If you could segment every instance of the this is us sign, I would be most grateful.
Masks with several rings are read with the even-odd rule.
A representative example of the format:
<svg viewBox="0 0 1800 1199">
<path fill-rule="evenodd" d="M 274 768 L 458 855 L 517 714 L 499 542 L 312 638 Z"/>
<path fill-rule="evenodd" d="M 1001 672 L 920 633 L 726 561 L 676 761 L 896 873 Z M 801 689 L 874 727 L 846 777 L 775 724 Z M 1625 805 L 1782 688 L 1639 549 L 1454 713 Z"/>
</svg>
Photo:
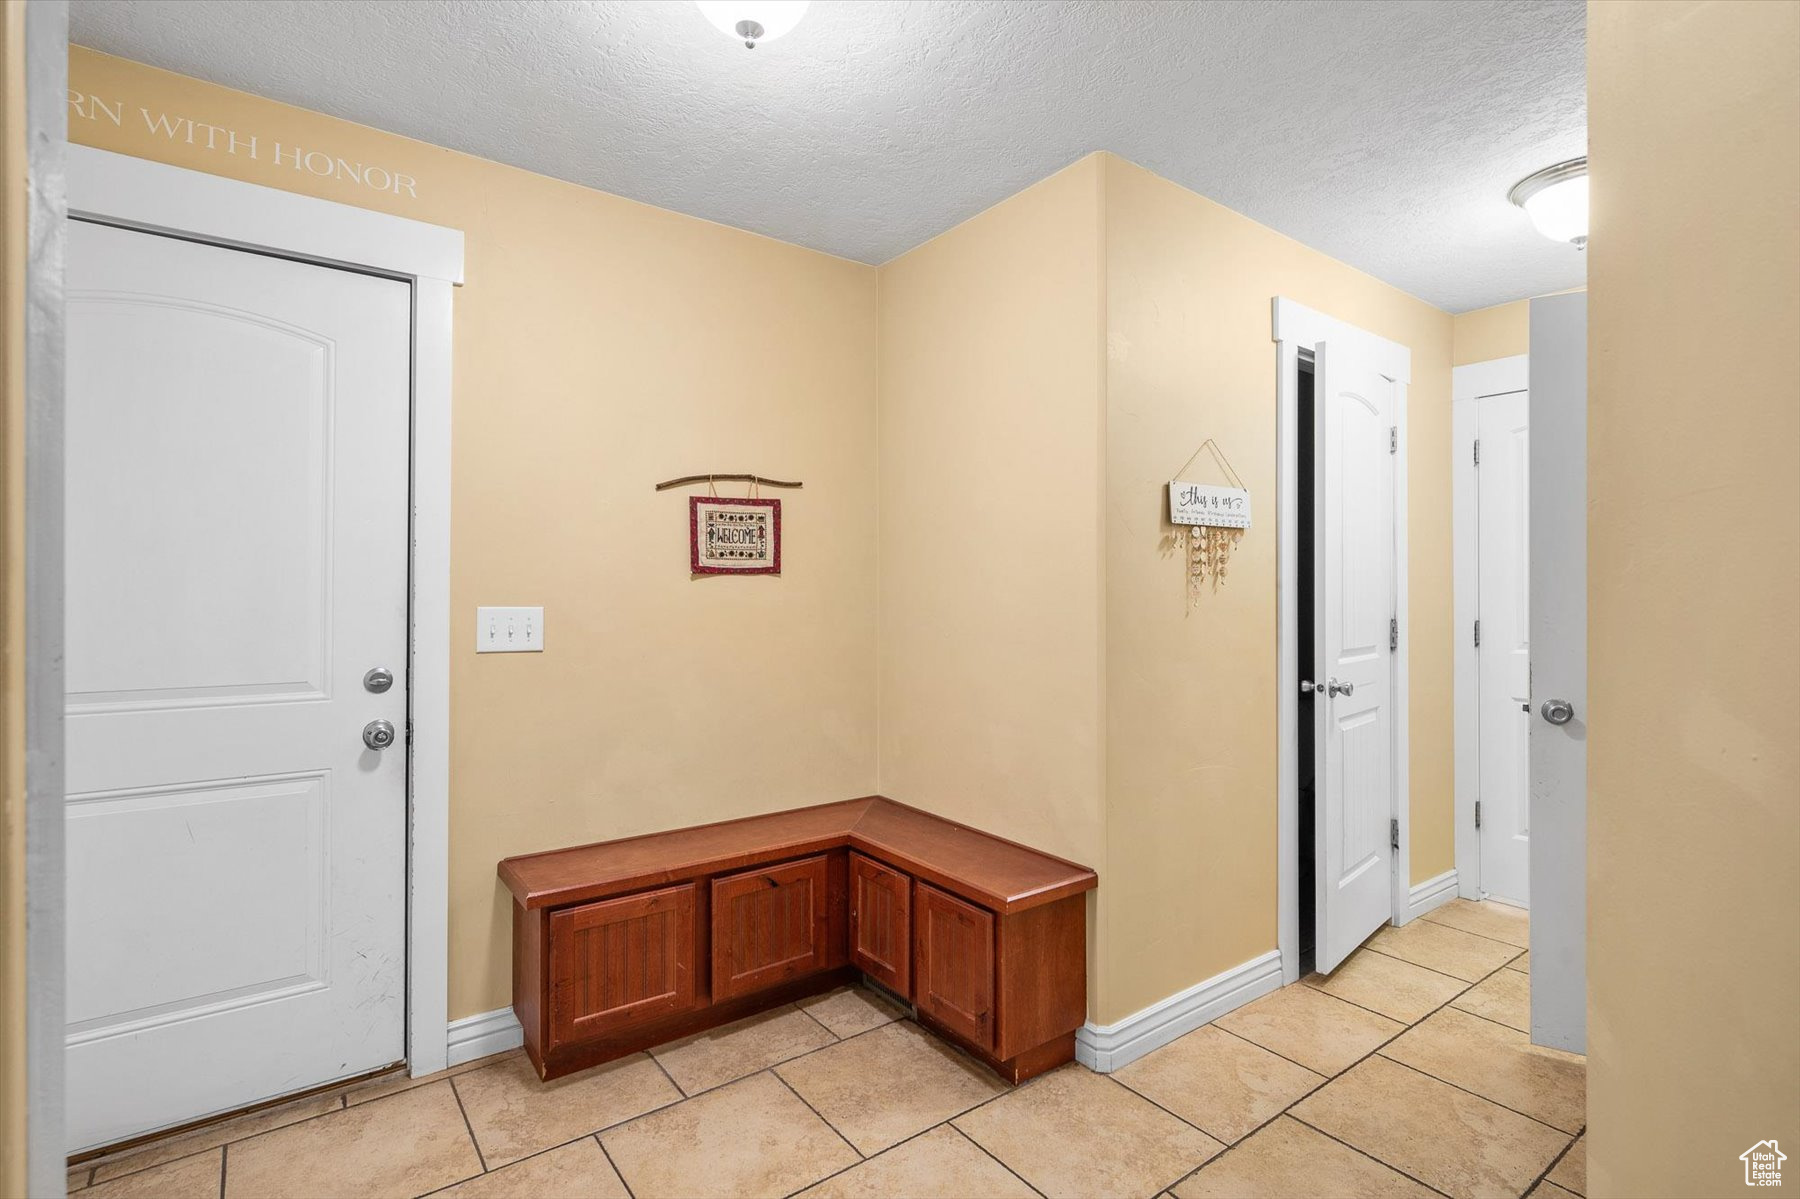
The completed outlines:
<svg viewBox="0 0 1800 1199">
<path fill-rule="evenodd" d="M 1177 525 L 1246 529 L 1251 525 L 1251 500 L 1247 489 L 1175 481 L 1168 484 L 1171 523 Z"/>
</svg>

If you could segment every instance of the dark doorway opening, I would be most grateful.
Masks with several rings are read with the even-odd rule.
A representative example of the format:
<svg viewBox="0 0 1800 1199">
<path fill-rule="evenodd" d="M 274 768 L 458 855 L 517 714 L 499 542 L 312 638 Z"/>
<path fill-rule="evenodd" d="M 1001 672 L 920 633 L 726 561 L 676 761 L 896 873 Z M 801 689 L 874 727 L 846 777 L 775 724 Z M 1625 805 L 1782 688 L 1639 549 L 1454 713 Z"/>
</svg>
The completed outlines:
<svg viewBox="0 0 1800 1199">
<path fill-rule="evenodd" d="M 1281 681 L 1298 692 L 1297 849 L 1299 968 L 1302 977 L 1314 971 L 1316 923 L 1316 715 L 1313 692 L 1299 689 L 1301 680 L 1310 679 L 1316 662 L 1314 593 L 1315 481 L 1314 363 L 1310 354 L 1302 353 L 1298 363 L 1296 504 L 1297 526 L 1297 652 L 1295 659 L 1300 677 Z"/>
</svg>

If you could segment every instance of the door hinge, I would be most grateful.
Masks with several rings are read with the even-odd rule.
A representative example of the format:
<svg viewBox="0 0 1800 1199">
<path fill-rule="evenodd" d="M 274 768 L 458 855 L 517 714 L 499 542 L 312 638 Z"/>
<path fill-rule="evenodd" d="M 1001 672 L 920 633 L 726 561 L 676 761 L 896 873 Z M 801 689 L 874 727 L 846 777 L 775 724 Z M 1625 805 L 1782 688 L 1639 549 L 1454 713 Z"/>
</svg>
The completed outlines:
<svg viewBox="0 0 1800 1199">
<path fill-rule="evenodd" d="M 1390 454 L 1397 453 L 1397 426 L 1390 426 Z"/>
<path fill-rule="evenodd" d="M 1481 800 L 1476 800 L 1474 807 L 1474 824 L 1476 829 L 1481 829 Z"/>
<path fill-rule="evenodd" d="M 1480 463 L 1480 442 L 1477 438 L 1473 443 L 1473 464 L 1478 467 Z"/>
<path fill-rule="evenodd" d="M 1390 617 L 1390 651 L 1396 651 L 1398 646 L 1398 626 L 1397 617 Z"/>
<path fill-rule="evenodd" d="M 1391 848 L 1397 851 L 1400 847 L 1399 834 L 1399 825 L 1397 817 L 1390 820 L 1390 844 Z"/>
<path fill-rule="evenodd" d="M 1473 636 L 1473 643 L 1474 647 L 1479 648 L 1481 644 L 1481 623 L 1478 618 L 1474 623 Z"/>
</svg>

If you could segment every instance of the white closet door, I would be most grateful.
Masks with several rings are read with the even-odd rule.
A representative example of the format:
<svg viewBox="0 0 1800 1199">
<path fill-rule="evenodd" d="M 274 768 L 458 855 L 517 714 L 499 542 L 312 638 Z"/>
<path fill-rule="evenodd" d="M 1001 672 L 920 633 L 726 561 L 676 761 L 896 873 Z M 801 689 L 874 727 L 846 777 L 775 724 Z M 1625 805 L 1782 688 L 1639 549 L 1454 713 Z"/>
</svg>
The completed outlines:
<svg viewBox="0 0 1800 1199">
<path fill-rule="evenodd" d="M 1480 668 L 1480 882 L 1483 893 L 1525 906 L 1529 902 L 1530 840 L 1528 792 L 1531 672 L 1529 539 L 1530 463 L 1528 393 L 1523 391 L 1482 397 L 1477 403 L 1481 457 L 1477 472 L 1478 498 L 1481 644 L 1478 649 Z"/>
<path fill-rule="evenodd" d="M 406 788 L 405 758 L 410 287 L 395 281 L 79 221 L 71 223 L 67 272 L 67 530 L 68 1112 L 71 1150 L 100 1145 L 378 1068 L 404 1057 Z M 367 748 L 364 726 L 385 719 L 397 731 L 391 747 Z M 389 690 L 364 687 L 372 667 L 394 673 Z"/>
<path fill-rule="evenodd" d="M 1319 675 L 1327 689 L 1312 705 L 1322 726 L 1317 737 L 1317 872 L 1315 959 L 1318 971 L 1330 972 L 1391 915 L 1394 854 L 1390 840 L 1393 769 L 1390 621 L 1394 615 L 1394 382 L 1380 374 L 1365 347 L 1348 341 L 1316 346 L 1315 463 L 1319 518 L 1315 549 L 1315 643 L 1320 653 Z"/>
</svg>

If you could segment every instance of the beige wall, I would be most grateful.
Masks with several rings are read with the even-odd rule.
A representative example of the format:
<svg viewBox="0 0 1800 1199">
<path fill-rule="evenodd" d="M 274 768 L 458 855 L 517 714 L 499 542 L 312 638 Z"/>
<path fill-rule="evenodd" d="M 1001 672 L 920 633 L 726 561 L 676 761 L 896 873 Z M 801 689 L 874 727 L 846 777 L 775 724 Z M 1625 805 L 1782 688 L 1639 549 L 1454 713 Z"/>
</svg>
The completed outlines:
<svg viewBox="0 0 1800 1199">
<path fill-rule="evenodd" d="M 1528 353 L 1529 337 L 1529 299 L 1456 314 L 1453 318 L 1453 367 Z"/>
<path fill-rule="evenodd" d="M 77 48 L 71 58 L 73 140 L 465 229 L 469 283 L 457 293 L 453 572 L 452 1017 L 501 1007 L 509 998 L 507 905 L 492 868 L 506 854 L 847 796 L 874 788 L 1102 869 L 1094 920 L 1093 1018 L 1108 1023 L 1275 945 L 1274 537 L 1271 523 L 1247 537 L 1228 586 L 1187 614 L 1158 489 L 1205 436 L 1217 437 L 1254 490 L 1273 494 L 1275 373 L 1268 298 L 1281 293 L 1411 347 L 1412 881 L 1452 867 L 1448 469 L 1449 316 L 1112 156 L 1092 155 L 878 271 Z M 688 579 L 682 497 L 651 492 L 656 478 L 707 469 L 755 469 L 808 482 L 784 498 L 788 553 L 781 579 Z M 459 632 L 481 602 L 544 602 L 549 653 L 476 658 Z M 1192 738 L 1182 723 L 1200 681 L 1234 695 L 1226 736 Z M 713 757 L 692 730 L 726 712 L 746 734 L 730 758 Z M 339 157 L 408 181 L 379 191 L 345 176 Z M 717 621 L 741 631 L 719 659 Z"/>
<path fill-rule="evenodd" d="M 1450 318 L 1437 310 L 1109 154 L 1090 157 L 881 269 L 881 783 L 883 790 L 1100 867 L 1090 1018 L 1106 1024 L 1276 946 L 1275 525 L 1268 519 L 1245 539 L 1227 586 L 1187 611 L 1182 564 L 1171 552 L 1163 487 L 1205 437 L 1217 438 L 1255 494 L 1274 495 L 1276 370 L 1269 298 L 1284 294 L 1413 347 L 1412 426 L 1413 880 L 1452 868 L 1448 478 Z"/>
<path fill-rule="evenodd" d="M 1529 349 L 1529 298 L 1462 313 L 1452 316 L 1453 340 L 1452 366 L 1460 366 L 1526 354 Z M 1568 291 L 1584 291 L 1586 288 L 1575 288 Z"/>
<path fill-rule="evenodd" d="M 1107 427 L 1106 446 L 1107 874 L 1101 1022 L 1110 1022 L 1275 947 L 1277 938 L 1276 531 L 1276 346 L 1271 340 L 1271 296 L 1282 295 L 1411 348 L 1413 377 L 1408 396 L 1411 703 L 1411 877 L 1415 883 L 1453 868 L 1449 476 L 1451 317 L 1423 302 L 1123 160 L 1106 156 Z M 1232 556 L 1226 585 L 1186 606 L 1183 564 L 1171 550 L 1164 486 L 1208 436 L 1216 440 L 1259 502 L 1261 517 Z"/>
<path fill-rule="evenodd" d="M 1800 311 L 1800 4 L 1672 2 L 1588 7 L 1590 150 L 1594 203 L 1589 289 L 1589 1175 L 1591 1196 L 1715 1195 L 1744 1189 L 1740 1154 L 1762 1138 L 1778 1138 L 1789 1155 L 1786 1186 L 1794 1186 L 1800 1111 L 1800 751 L 1800 398 L 1796 385 Z"/>
<path fill-rule="evenodd" d="M 0 561 L 5 565 L 0 580 L 0 856 L 0 1195 L 24 1195 L 26 1182 L 25 875 L 24 566 L 22 540 L 24 525 L 23 435 L 25 398 L 23 350 L 26 247 L 26 165 L 24 41 L 25 4 L 9 0 L 0 7 Z"/>
<path fill-rule="evenodd" d="M 1092 155 L 881 268 L 880 563 L 880 785 L 883 793 L 1101 868 L 1105 852 L 1101 753 L 1100 392 L 1102 368 L 1100 290 L 1101 157 Z"/>
<path fill-rule="evenodd" d="M 455 1019 L 510 1002 L 509 910 L 494 864 L 509 854 L 862 794 L 874 787 L 874 602 L 876 275 L 874 269 L 77 48 L 71 52 L 70 89 L 120 107 L 118 126 L 98 104 L 70 113 L 71 140 L 465 230 L 467 284 L 456 293 L 453 433 L 451 914 L 450 1014 Z M 684 492 L 653 493 L 656 480 L 705 470 L 754 471 L 806 482 L 784 500 L 784 574 L 777 578 L 689 579 Z M 545 605 L 546 653 L 475 656 L 467 634 L 480 603 Z M 274 161 L 276 142 L 410 176 L 416 197 Z M 164 134 L 162 115 L 201 122 L 193 142 Z M 712 733 L 730 728 L 729 753 Z"/>
</svg>

